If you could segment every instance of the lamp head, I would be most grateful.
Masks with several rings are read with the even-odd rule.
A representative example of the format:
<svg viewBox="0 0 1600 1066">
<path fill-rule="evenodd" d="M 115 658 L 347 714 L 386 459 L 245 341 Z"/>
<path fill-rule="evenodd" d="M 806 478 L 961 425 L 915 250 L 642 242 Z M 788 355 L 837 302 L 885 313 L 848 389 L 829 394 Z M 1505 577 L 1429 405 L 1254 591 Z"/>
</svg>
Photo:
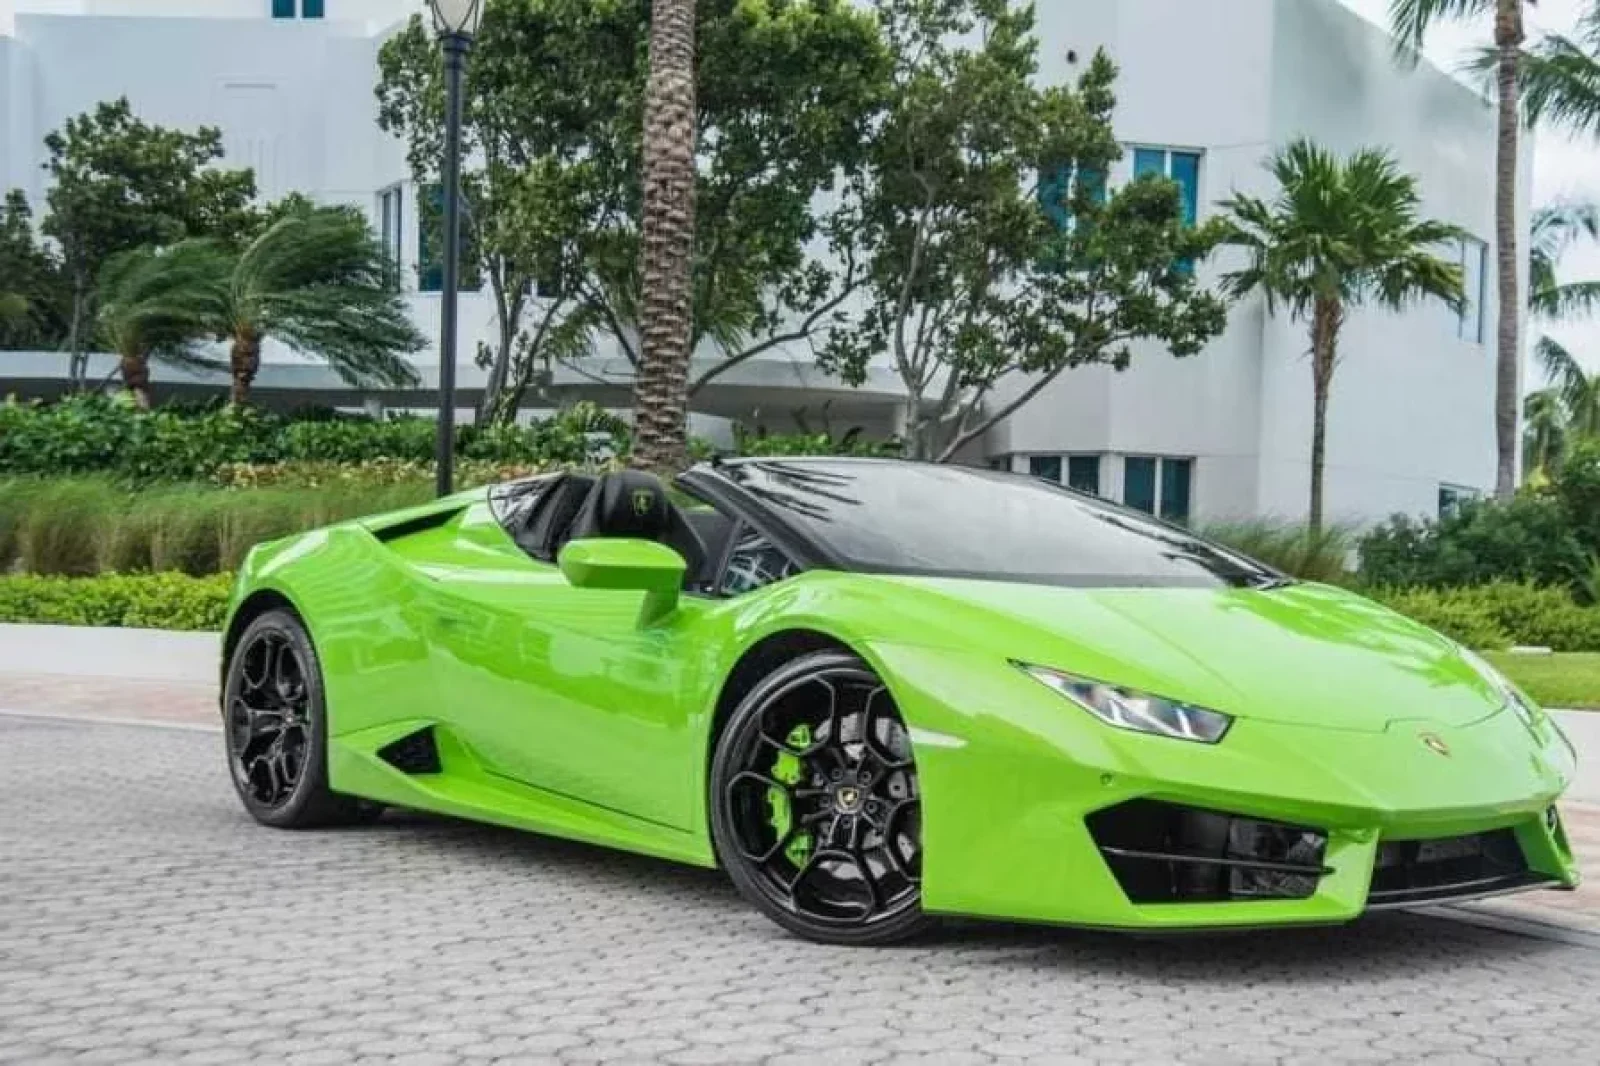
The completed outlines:
<svg viewBox="0 0 1600 1066">
<path fill-rule="evenodd" d="M 436 34 L 442 37 L 475 37 L 480 25 L 486 0 L 428 0 Z"/>
</svg>

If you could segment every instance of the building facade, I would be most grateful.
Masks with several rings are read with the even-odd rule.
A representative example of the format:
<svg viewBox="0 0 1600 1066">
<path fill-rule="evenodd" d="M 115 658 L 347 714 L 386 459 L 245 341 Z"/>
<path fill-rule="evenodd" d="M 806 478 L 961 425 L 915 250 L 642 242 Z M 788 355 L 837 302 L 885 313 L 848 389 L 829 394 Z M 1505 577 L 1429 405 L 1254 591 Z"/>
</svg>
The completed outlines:
<svg viewBox="0 0 1600 1066">
<path fill-rule="evenodd" d="M 1427 211 L 1475 235 L 1455 250 L 1467 273 L 1469 304 L 1463 315 L 1428 306 L 1402 314 L 1355 312 L 1347 324 L 1330 407 L 1327 501 L 1330 517 L 1363 523 L 1398 511 L 1422 516 L 1492 485 L 1494 466 L 1493 112 L 1474 92 L 1427 65 L 1408 71 L 1394 64 L 1387 35 L 1334 0 L 1052 0 L 1038 4 L 1043 79 L 1068 80 L 1099 47 L 1121 66 L 1117 128 L 1129 151 L 1112 181 L 1155 170 L 1178 181 L 1201 219 L 1234 190 L 1271 194 L 1262 162 L 1274 148 L 1302 135 L 1342 152 L 1369 145 L 1388 147 L 1420 179 Z M 438 273 L 418 239 L 419 192 L 408 176 L 401 145 L 376 129 L 376 51 L 421 0 L 0 0 L 0 188 L 22 188 L 36 206 L 44 201 L 43 136 L 70 116 L 124 94 L 143 119 L 175 127 L 220 126 L 231 164 L 253 167 L 265 197 L 297 192 L 366 209 L 400 267 L 419 329 L 438 334 Z M 1154 345 L 1139 348 L 1128 371 L 1086 368 L 1069 372 L 991 434 L 971 459 L 1059 479 L 1173 518 L 1203 520 L 1305 514 L 1309 475 L 1311 388 L 1305 327 L 1247 299 L 1234 308 L 1227 332 L 1198 356 L 1178 361 Z M 893 432 L 904 395 L 886 366 L 856 390 L 820 375 L 801 346 L 741 366 L 696 398 L 705 414 L 786 428 L 798 415 L 810 423 Z M 322 368 L 271 348 L 257 386 L 263 395 L 355 405 L 427 406 L 437 356 L 418 357 L 424 385 L 409 393 L 357 397 Z M 623 406 L 626 388 L 593 381 L 626 377 L 617 353 L 597 352 L 591 378 L 559 372 L 549 388 L 552 400 L 580 395 Z M 463 404 L 483 382 L 469 355 L 496 331 L 487 295 L 462 294 Z M 0 391 L 47 391 L 65 367 L 59 355 L 36 352 L 0 364 Z M 212 384 L 177 372 L 158 371 L 157 387 L 179 392 Z M 1202 276 L 1230 267 L 1226 253 L 1202 269 Z"/>
</svg>

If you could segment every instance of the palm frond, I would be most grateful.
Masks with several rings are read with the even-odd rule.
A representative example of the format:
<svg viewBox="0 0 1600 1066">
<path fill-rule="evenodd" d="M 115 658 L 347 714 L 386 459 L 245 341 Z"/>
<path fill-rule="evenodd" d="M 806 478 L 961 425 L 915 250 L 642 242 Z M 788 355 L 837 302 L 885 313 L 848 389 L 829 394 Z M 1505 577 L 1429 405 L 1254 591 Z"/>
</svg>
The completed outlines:
<svg viewBox="0 0 1600 1066">
<path fill-rule="evenodd" d="M 1436 23 L 1473 17 L 1493 10 L 1495 0 L 1391 0 L 1389 7 L 1390 28 L 1395 40 L 1395 50 L 1398 56 L 1414 61 L 1425 43 L 1427 33 Z"/>
<path fill-rule="evenodd" d="M 1530 125 L 1545 124 L 1592 136 L 1600 132 L 1600 62 L 1596 58 L 1600 40 L 1582 42 L 1556 33 L 1544 37 L 1521 55 L 1518 71 L 1524 113 Z"/>
</svg>

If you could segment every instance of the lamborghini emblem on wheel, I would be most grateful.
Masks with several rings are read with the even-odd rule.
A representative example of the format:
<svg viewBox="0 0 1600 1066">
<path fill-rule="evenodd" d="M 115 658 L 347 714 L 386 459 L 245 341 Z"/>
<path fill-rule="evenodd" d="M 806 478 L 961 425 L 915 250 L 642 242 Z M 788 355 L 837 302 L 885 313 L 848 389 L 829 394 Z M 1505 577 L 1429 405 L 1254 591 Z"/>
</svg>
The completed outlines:
<svg viewBox="0 0 1600 1066">
<path fill-rule="evenodd" d="M 653 493 L 643 489 L 634 491 L 632 498 L 632 504 L 634 513 L 642 518 L 650 513 L 654 499 Z"/>
<path fill-rule="evenodd" d="M 1434 733 L 1420 733 L 1419 737 L 1423 744 L 1430 750 L 1439 755 L 1446 757 L 1451 757 L 1451 749 L 1443 739 Z"/>
</svg>

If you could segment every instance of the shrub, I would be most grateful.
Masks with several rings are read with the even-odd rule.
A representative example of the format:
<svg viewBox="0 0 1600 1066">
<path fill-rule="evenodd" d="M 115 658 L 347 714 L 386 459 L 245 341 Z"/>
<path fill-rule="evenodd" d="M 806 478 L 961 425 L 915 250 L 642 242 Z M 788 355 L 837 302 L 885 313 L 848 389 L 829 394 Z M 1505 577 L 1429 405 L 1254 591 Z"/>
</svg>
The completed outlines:
<svg viewBox="0 0 1600 1066">
<path fill-rule="evenodd" d="M 198 577 L 168 573 L 108 574 L 92 577 L 63 577 L 28 575 L 0 575 L 0 622 L 140 627 L 176 630 L 217 630 L 223 625 L 232 582 L 231 574 Z"/>
<path fill-rule="evenodd" d="M 235 569 L 254 544 L 341 520 L 391 510 L 425 501 L 431 496 L 431 483 L 423 480 L 376 486 L 340 482 L 315 488 L 290 486 L 237 491 L 196 484 L 176 484 L 131 490 L 103 478 L 64 478 L 60 479 L 17 479 L 0 483 L 0 571 L 15 569 L 36 574 L 83 575 L 111 571 L 174 571 L 202 575 Z"/>
<path fill-rule="evenodd" d="M 1558 651 L 1600 651 L 1600 608 L 1579 606 L 1565 589 L 1537 587 L 1528 583 L 1495 582 L 1477 586 L 1442 589 L 1421 588 L 1378 590 L 1369 593 L 1392 608 L 1469 646 L 1492 650 L 1514 645 L 1546 646 Z"/>
<path fill-rule="evenodd" d="M 1589 558 L 1577 535 L 1566 505 L 1558 498 L 1526 494 L 1506 503 L 1486 501 L 1469 504 L 1437 522 L 1417 521 L 1399 515 L 1367 534 L 1359 543 L 1361 581 L 1369 586 L 1424 586 L 1437 588 L 1483 584 L 1493 581 L 1526 582 L 1544 586 L 1577 588 L 1590 573 Z"/>
<path fill-rule="evenodd" d="M 1203 534 L 1249 556 L 1301 579 L 1335 584 L 1348 583 L 1351 577 L 1350 561 L 1356 538 L 1348 527 L 1329 526 L 1314 534 L 1305 523 L 1262 519 L 1211 524 L 1202 530 Z"/>
<path fill-rule="evenodd" d="M 768 434 L 765 430 L 750 431 L 736 423 L 734 431 L 737 452 L 742 455 L 765 456 L 849 455 L 860 456 L 899 457 L 904 454 L 904 446 L 899 440 L 878 441 L 864 438 L 860 429 L 855 428 L 836 438 L 827 433 Z"/>
<path fill-rule="evenodd" d="M 201 411 L 174 408 L 142 413 L 118 397 L 84 396 L 47 404 L 0 403 L 0 469 L 9 474 L 52 476 L 99 474 L 132 483 L 209 480 L 225 468 L 290 463 L 431 462 L 435 454 L 436 423 L 428 418 L 404 417 L 381 420 L 316 412 L 306 419 L 289 421 L 254 409 L 215 408 Z M 622 421 L 589 403 L 580 403 L 548 420 L 527 426 L 461 427 L 456 442 L 457 456 L 487 464 L 530 467 L 601 461 L 628 450 L 628 431 Z"/>
</svg>

